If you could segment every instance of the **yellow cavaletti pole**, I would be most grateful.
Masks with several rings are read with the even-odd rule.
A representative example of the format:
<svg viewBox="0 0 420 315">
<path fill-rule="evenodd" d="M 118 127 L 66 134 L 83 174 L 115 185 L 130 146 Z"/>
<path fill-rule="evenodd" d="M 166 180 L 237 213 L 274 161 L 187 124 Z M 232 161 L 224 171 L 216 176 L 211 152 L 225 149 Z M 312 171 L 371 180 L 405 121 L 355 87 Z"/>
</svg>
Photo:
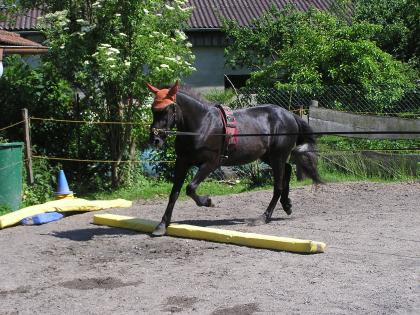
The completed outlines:
<svg viewBox="0 0 420 315">
<path fill-rule="evenodd" d="M 169 224 L 166 235 L 171 236 L 212 241 L 216 242 L 233 244 L 259 248 L 286 251 L 298 253 L 323 253 L 326 248 L 326 244 L 321 242 L 274 236 L 225 230 L 182 224 Z M 105 214 L 94 215 L 93 223 L 96 224 L 129 229 L 147 233 L 152 232 L 158 223 L 158 222 L 131 217 L 118 215 Z"/>
</svg>

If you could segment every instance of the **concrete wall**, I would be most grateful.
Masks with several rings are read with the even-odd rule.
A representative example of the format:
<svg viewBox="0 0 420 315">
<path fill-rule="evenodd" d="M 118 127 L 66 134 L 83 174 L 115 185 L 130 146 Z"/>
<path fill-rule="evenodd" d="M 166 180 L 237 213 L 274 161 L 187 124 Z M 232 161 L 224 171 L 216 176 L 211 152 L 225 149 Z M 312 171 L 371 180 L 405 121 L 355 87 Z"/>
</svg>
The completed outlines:
<svg viewBox="0 0 420 315">
<path fill-rule="evenodd" d="M 196 58 L 195 61 L 194 66 L 197 70 L 191 75 L 183 79 L 183 82 L 202 91 L 214 89 L 224 89 L 224 75 L 232 75 L 249 74 L 249 71 L 245 69 L 234 70 L 225 66 L 224 47 L 193 47 L 192 50 Z"/>
<path fill-rule="evenodd" d="M 309 123 L 316 132 L 326 131 L 330 132 L 343 131 L 345 132 L 356 131 L 420 131 L 420 119 L 407 119 L 392 117 L 387 117 L 363 115 L 359 115 L 312 106 L 309 109 Z M 397 135 L 387 134 L 380 135 L 371 134 L 369 135 L 344 135 L 351 137 L 386 139 L 419 139 L 420 135 L 408 134 Z"/>
</svg>

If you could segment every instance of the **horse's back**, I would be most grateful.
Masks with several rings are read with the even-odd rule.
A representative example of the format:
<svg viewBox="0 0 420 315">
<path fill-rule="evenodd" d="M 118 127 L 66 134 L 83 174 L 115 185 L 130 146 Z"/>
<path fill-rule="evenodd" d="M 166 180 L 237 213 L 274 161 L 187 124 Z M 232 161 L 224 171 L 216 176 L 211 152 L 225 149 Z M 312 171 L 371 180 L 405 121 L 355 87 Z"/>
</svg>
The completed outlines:
<svg viewBox="0 0 420 315">
<path fill-rule="evenodd" d="M 257 132 L 266 134 L 273 133 L 296 133 L 298 130 L 298 125 L 293 113 L 290 112 L 279 105 L 267 104 L 263 104 L 251 107 L 234 111 L 234 114 L 237 120 L 239 129 L 242 127 L 242 131 L 238 131 L 245 133 Z"/>
</svg>

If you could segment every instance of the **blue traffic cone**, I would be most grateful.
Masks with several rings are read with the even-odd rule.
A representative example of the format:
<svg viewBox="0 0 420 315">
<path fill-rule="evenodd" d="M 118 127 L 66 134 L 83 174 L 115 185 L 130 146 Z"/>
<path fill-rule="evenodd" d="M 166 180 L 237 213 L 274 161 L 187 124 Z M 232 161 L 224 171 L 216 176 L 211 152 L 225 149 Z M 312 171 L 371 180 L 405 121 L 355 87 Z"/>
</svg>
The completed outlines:
<svg viewBox="0 0 420 315">
<path fill-rule="evenodd" d="M 66 177 L 63 170 L 60 170 L 57 179 L 57 190 L 55 193 L 57 197 L 65 197 L 69 195 L 72 195 L 73 193 L 74 192 L 70 191 L 66 178 Z"/>
</svg>

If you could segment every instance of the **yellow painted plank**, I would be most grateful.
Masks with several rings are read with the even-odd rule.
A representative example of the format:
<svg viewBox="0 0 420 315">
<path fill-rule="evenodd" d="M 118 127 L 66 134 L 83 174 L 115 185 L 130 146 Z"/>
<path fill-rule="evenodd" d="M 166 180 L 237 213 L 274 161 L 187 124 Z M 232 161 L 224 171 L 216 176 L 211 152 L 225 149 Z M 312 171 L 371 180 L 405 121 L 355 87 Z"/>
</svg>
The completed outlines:
<svg viewBox="0 0 420 315">
<path fill-rule="evenodd" d="M 64 199 L 56 200 L 24 208 L 11 212 L 0 217 L 0 229 L 17 224 L 23 219 L 29 217 L 39 214 L 49 212 L 65 212 L 82 211 L 80 212 L 89 211 L 94 211 L 112 208 L 130 207 L 133 202 L 122 199 L 110 200 L 94 200 L 92 201 L 79 198 L 66 198 Z"/>
<path fill-rule="evenodd" d="M 253 247 L 301 253 L 323 253 L 326 248 L 326 244 L 321 242 L 291 238 L 250 233 L 195 226 L 183 224 L 170 224 L 165 235 L 185 238 L 198 239 Z M 151 233 L 159 222 L 125 216 L 109 214 L 98 214 L 94 216 L 93 223 L 96 224 L 129 229 L 147 233 Z"/>
</svg>

